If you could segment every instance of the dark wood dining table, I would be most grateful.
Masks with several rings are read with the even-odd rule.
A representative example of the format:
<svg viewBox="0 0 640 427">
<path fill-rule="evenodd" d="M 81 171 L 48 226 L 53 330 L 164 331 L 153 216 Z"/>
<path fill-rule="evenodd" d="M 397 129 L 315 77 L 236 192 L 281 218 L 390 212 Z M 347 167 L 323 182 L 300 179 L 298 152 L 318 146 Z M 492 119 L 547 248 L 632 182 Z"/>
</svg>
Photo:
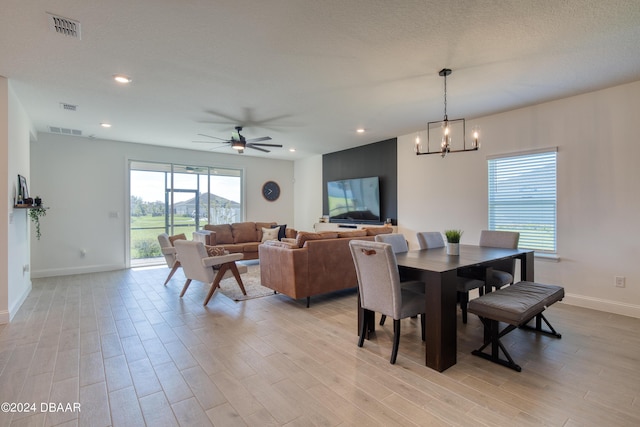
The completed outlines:
<svg viewBox="0 0 640 427">
<path fill-rule="evenodd" d="M 457 296 L 456 277 L 460 269 L 488 266 L 492 262 L 511 258 L 520 260 L 520 280 L 534 281 L 534 252 L 530 250 L 496 248 L 471 245 L 460 245 L 460 252 L 458 256 L 447 255 L 446 248 L 415 250 L 395 254 L 402 278 L 424 281 L 425 285 L 426 341 L 426 366 L 441 372 L 456 364 L 457 348 Z M 476 271 L 491 272 L 487 269 L 471 269 Z M 370 326 L 376 322 L 369 322 Z"/>
</svg>

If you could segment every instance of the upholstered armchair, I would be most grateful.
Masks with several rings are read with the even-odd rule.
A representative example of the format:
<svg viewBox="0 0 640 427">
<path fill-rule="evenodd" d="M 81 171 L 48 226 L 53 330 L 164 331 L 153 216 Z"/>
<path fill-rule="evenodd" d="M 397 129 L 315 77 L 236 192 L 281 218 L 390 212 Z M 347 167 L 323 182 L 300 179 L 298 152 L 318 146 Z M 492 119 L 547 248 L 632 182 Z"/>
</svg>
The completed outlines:
<svg viewBox="0 0 640 427">
<path fill-rule="evenodd" d="M 192 280 L 198 281 L 211 284 L 210 289 L 204 301 L 205 307 L 227 271 L 231 271 L 244 295 L 246 295 L 246 291 L 242 282 L 239 270 L 234 262 L 243 259 L 242 254 L 235 253 L 216 256 L 209 256 L 204 244 L 201 242 L 179 240 L 174 242 L 177 253 L 177 259 L 181 263 L 184 274 L 187 279 L 179 297 L 183 297 Z"/>
<path fill-rule="evenodd" d="M 175 236 L 170 236 L 166 233 L 162 233 L 158 235 L 158 240 L 161 250 L 167 264 L 167 266 L 171 269 L 164 283 L 165 287 L 180 266 L 180 262 L 177 260 L 176 251 L 175 247 L 173 245 L 173 241 L 182 239 L 187 240 L 184 234 L 179 235 Z"/>
</svg>

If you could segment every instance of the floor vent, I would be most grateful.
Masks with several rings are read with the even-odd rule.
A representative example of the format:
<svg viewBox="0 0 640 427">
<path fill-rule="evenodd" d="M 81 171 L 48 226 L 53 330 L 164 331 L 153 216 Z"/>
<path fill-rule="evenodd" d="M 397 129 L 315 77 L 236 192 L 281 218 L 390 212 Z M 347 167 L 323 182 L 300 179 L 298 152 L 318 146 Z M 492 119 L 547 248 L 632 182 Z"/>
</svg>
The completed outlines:
<svg viewBox="0 0 640 427">
<path fill-rule="evenodd" d="M 81 39 L 81 27 L 80 22 L 70 19 L 48 13 L 47 12 L 48 17 L 49 25 L 50 30 L 60 34 L 74 38 Z"/>
<path fill-rule="evenodd" d="M 51 133 L 63 134 L 64 135 L 82 136 L 82 132 L 81 130 L 65 128 L 59 127 L 49 126 L 49 129 Z"/>
</svg>

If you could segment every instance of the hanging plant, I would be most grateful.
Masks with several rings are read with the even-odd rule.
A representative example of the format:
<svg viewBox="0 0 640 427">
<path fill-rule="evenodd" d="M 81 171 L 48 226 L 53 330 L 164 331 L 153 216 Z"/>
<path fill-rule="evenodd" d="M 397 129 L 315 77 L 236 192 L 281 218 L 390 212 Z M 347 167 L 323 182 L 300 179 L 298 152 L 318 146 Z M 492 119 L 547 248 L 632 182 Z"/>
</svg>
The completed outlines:
<svg viewBox="0 0 640 427">
<path fill-rule="evenodd" d="M 46 214 L 46 209 L 42 207 L 35 207 L 37 208 L 33 208 L 29 209 L 29 214 L 31 221 L 35 224 L 36 230 L 36 237 L 39 241 L 41 236 L 40 225 L 40 217 L 45 216 Z"/>
</svg>

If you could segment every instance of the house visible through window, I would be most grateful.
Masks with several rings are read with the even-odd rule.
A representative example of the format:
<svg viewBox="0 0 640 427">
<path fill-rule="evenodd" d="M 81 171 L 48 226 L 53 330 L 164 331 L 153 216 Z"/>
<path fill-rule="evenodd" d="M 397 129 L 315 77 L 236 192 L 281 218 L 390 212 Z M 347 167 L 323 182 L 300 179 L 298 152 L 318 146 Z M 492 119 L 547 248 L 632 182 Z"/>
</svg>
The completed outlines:
<svg viewBox="0 0 640 427">
<path fill-rule="evenodd" d="M 488 161 L 488 189 L 489 229 L 520 232 L 519 247 L 545 253 L 556 253 L 557 225 L 556 217 L 557 207 L 556 177 L 557 163 L 557 148 L 539 151 L 490 157 Z"/>
</svg>

